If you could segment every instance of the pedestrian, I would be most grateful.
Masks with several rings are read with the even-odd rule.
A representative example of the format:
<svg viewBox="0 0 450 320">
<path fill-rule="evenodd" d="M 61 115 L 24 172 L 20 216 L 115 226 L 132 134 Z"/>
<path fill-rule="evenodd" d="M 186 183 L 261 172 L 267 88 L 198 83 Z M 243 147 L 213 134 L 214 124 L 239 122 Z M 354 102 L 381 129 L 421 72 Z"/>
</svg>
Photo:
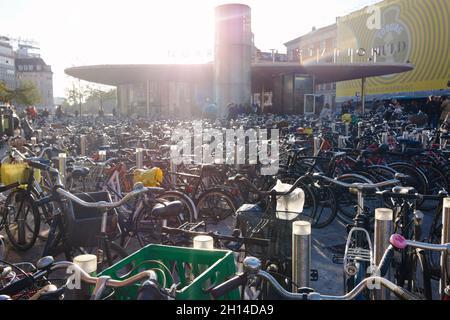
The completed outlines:
<svg viewBox="0 0 450 320">
<path fill-rule="evenodd" d="M 449 118 L 450 120 L 450 101 L 447 96 L 442 96 L 441 101 L 440 110 L 441 112 L 440 117 L 440 121 L 441 123 L 447 121 Z"/>
<path fill-rule="evenodd" d="M 441 114 L 441 110 L 438 98 L 434 96 L 430 96 L 428 99 L 427 103 L 427 115 L 429 116 L 429 120 L 428 124 L 432 129 L 436 129 L 438 127 L 440 112 Z"/>
<path fill-rule="evenodd" d="M 113 117 L 116 117 L 116 108 L 113 108 L 112 111 Z"/>
<path fill-rule="evenodd" d="M 324 107 L 321 111 L 320 116 L 319 116 L 321 120 L 329 120 L 331 117 L 331 111 L 330 106 L 327 102 Z"/>
</svg>

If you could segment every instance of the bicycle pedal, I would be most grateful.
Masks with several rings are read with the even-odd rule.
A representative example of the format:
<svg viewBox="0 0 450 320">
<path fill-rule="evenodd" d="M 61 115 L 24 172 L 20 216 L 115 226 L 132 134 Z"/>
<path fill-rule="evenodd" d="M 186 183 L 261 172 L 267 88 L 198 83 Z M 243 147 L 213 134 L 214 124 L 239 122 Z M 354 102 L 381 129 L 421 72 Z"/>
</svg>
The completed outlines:
<svg viewBox="0 0 450 320">
<path fill-rule="evenodd" d="M 344 262 L 344 256 L 340 255 L 338 255 L 334 254 L 332 257 L 332 262 L 335 264 L 343 264 Z"/>
<path fill-rule="evenodd" d="M 318 281 L 319 277 L 319 273 L 317 269 L 313 269 L 309 270 L 311 271 L 310 277 L 310 281 Z"/>
</svg>

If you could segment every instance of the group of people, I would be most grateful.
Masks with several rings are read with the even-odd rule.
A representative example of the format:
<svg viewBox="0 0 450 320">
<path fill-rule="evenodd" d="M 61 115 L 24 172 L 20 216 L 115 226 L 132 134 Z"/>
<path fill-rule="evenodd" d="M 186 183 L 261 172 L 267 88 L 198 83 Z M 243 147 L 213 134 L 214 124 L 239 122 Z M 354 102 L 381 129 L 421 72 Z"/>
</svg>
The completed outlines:
<svg viewBox="0 0 450 320">
<path fill-rule="evenodd" d="M 383 104 L 379 105 L 374 105 L 374 111 L 379 112 L 383 112 L 386 120 L 389 120 L 398 115 L 401 115 L 404 111 L 412 114 L 426 117 L 426 121 L 429 127 L 436 129 L 443 122 L 447 121 L 450 117 L 450 101 L 447 96 L 430 96 L 424 101 L 412 100 L 402 105 L 398 100 L 387 101 Z"/>
<path fill-rule="evenodd" d="M 237 117 L 239 115 L 260 114 L 262 112 L 261 108 L 259 104 L 255 103 L 251 105 L 249 104 L 244 104 L 246 105 L 240 104 L 231 103 L 227 105 L 228 115 L 228 119 L 232 119 Z"/>
</svg>

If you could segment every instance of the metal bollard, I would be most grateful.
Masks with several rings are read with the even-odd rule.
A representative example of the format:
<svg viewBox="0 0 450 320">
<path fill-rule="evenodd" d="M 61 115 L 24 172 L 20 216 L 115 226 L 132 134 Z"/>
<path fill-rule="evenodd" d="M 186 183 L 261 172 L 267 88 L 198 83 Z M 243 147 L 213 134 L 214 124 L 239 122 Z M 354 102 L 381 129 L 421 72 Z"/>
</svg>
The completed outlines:
<svg viewBox="0 0 450 320">
<path fill-rule="evenodd" d="M 363 124 L 362 122 L 358 122 L 358 133 L 357 131 L 358 138 L 361 138 L 362 134 L 362 130 Z"/>
<path fill-rule="evenodd" d="M 42 142 L 42 138 L 43 134 L 42 130 L 38 129 L 37 131 L 36 129 L 37 136 L 37 140 L 38 142 Z"/>
<path fill-rule="evenodd" d="M 311 224 L 306 221 L 293 221 L 292 238 L 292 278 L 293 282 L 292 291 L 297 293 L 297 288 L 305 287 L 309 287 L 310 283 L 311 255 Z"/>
<path fill-rule="evenodd" d="M 313 146 L 314 156 L 317 157 L 320 151 L 321 141 L 322 140 L 318 137 L 314 137 L 313 140 Z"/>
<path fill-rule="evenodd" d="M 80 138 L 80 155 L 82 156 L 86 156 L 87 151 L 86 153 L 87 145 L 86 137 L 85 135 L 81 135 Z"/>
<path fill-rule="evenodd" d="M 65 153 L 61 153 L 58 155 L 59 163 L 59 170 L 63 184 L 66 184 L 66 155 Z"/>
<path fill-rule="evenodd" d="M 331 129 L 333 134 L 336 133 L 336 124 L 337 123 L 333 122 L 331 124 Z"/>
<path fill-rule="evenodd" d="M 136 148 L 136 168 L 139 169 L 143 169 L 143 149 L 141 148 Z"/>
<path fill-rule="evenodd" d="M 99 152 L 98 150 L 99 160 L 100 161 L 106 161 L 106 151 L 104 150 L 100 150 Z"/>
<path fill-rule="evenodd" d="M 200 249 L 213 250 L 214 248 L 214 241 L 212 237 L 204 235 L 200 235 L 193 238 L 193 248 L 196 249 Z M 200 274 L 206 271 L 208 267 L 207 265 L 200 265 L 199 264 L 198 269 L 199 274 Z M 204 289 L 206 289 L 210 287 L 210 282 L 208 279 L 204 285 Z M 195 280 L 194 275 L 192 274 L 190 275 L 191 281 Z"/>
<path fill-rule="evenodd" d="M 382 144 L 388 144 L 388 134 L 384 132 L 383 134 L 382 132 Z"/>
<path fill-rule="evenodd" d="M 390 243 L 389 240 L 393 232 L 393 212 L 391 209 L 383 208 L 375 209 L 375 219 L 374 242 L 374 258 L 376 266 L 378 266 L 384 254 Z M 380 289 L 375 292 L 377 300 L 387 300 L 389 297 L 389 293 L 388 289 Z M 386 278 L 389 279 L 389 271 L 386 275 Z"/>
<path fill-rule="evenodd" d="M 344 136 L 339 135 L 338 138 L 338 148 L 344 148 L 346 147 L 345 138 Z"/>
<path fill-rule="evenodd" d="M 441 244 L 450 243 L 450 197 L 448 197 L 443 199 L 442 220 L 442 231 Z M 440 291 L 441 297 L 444 297 L 446 288 L 447 282 L 450 276 L 450 255 L 446 252 L 441 253 L 441 260 L 440 262 L 441 268 Z"/>
<path fill-rule="evenodd" d="M 345 135 L 348 136 L 349 136 L 349 130 L 350 132 L 349 127 L 350 125 L 347 121 L 345 124 Z"/>
<path fill-rule="evenodd" d="M 69 296 L 71 300 L 84 300 L 89 299 L 90 295 L 90 285 L 83 282 L 79 279 L 80 275 L 75 274 L 71 275 L 71 279 L 75 283 L 69 283 L 68 292 Z M 97 268 L 97 256 L 90 254 L 86 254 L 77 256 L 73 259 L 73 263 L 92 276 L 96 276 Z"/>
</svg>

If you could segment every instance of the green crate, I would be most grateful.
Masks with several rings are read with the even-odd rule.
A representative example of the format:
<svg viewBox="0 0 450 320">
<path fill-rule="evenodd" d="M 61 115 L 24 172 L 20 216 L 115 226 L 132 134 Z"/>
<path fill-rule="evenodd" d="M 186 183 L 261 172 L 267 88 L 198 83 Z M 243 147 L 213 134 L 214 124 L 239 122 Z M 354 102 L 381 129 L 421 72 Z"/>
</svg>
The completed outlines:
<svg viewBox="0 0 450 320">
<path fill-rule="evenodd" d="M 208 300 L 212 298 L 204 289 L 223 283 L 226 280 L 234 276 L 236 269 L 233 253 L 231 251 L 198 249 L 150 244 L 101 272 L 99 275 L 105 275 L 117 280 L 121 279 L 120 275 L 125 269 L 130 270 L 129 266 L 135 267 L 139 265 L 128 277 L 151 268 L 157 268 L 164 269 L 157 263 L 148 261 L 153 260 L 161 262 L 167 267 L 174 276 L 175 282 L 180 283 L 177 289 L 176 300 Z M 139 284 L 124 288 L 116 289 L 115 298 L 121 300 L 136 300 Z M 237 300 L 240 298 L 239 289 L 235 289 L 220 299 Z M 169 287 L 173 284 L 171 275 L 167 270 L 163 270 L 167 280 L 166 287 Z M 162 276 L 157 276 L 162 286 Z"/>
</svg>

